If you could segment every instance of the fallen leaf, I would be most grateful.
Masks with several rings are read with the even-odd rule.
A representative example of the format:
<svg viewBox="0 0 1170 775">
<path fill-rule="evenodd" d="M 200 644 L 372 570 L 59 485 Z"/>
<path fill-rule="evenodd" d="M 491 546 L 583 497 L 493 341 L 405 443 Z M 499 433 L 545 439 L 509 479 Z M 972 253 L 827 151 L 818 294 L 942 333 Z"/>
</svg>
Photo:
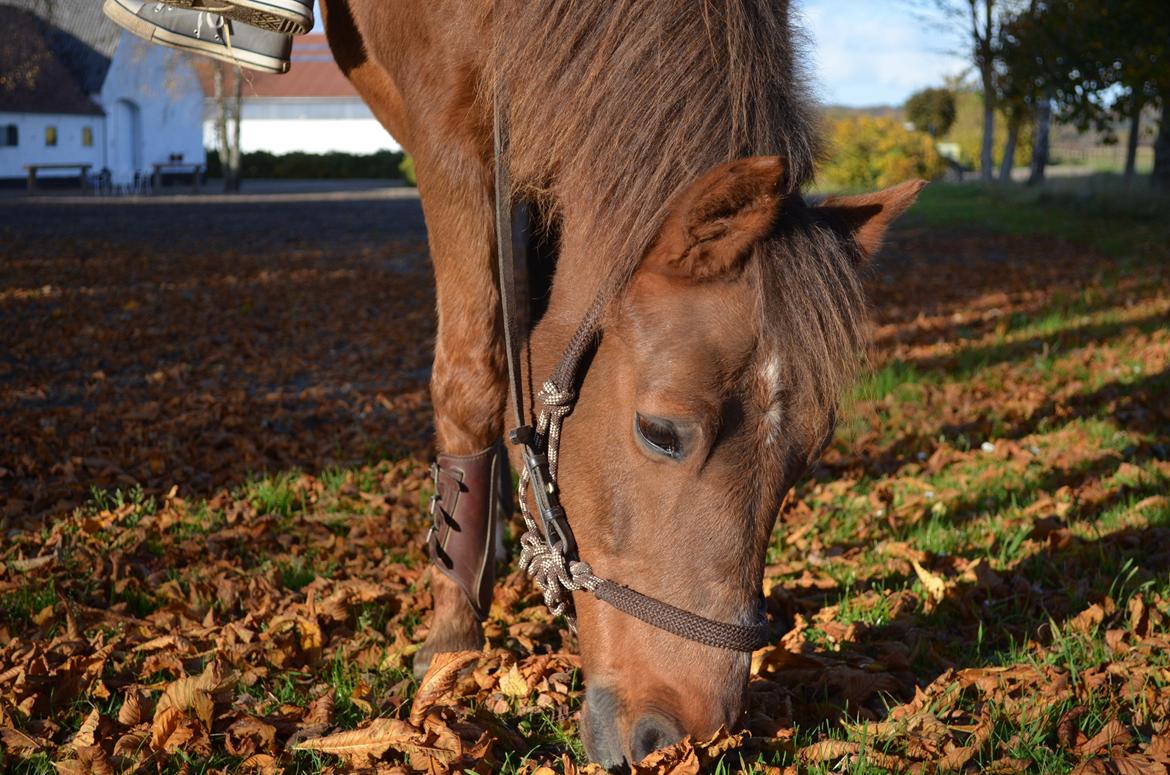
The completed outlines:
<svg viewBox="0 0 1170 775">
<path fill-rule="evenodd" d="M 431 665 L 421 681 L 414 699 L 410 716 L 411 723 L 418 725 L 429 710 L 445 701 L 453 690 L 462 670 L 480 659 L 480 653 L 473 651 L 439 653 L 433 656 Z"/>
</svg>

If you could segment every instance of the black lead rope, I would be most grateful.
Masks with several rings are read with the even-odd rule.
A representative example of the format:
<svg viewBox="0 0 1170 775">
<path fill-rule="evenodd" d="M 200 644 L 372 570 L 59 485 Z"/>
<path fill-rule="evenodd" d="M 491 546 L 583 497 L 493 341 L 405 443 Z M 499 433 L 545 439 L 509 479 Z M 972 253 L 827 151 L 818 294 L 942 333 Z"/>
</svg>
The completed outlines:
<svg viewBox="0 0 1170 775">
<path fill-rule="evenodd" d="M 572 531 L 558 497 L 556 475 L 561 421 L 572 409 L 581 362 L 598 336 L 601 317 L 610 294 L 599 293 L 540 394 L 541 409 L 535 425 L 529 423 L 524 410 L 516 305 L 515 258 L 512 227 L 512 203 L 508 164 L 509 136 L 502 88 L 497 84 L 494 100 L 495 204 L 499 291 L 510 392 L 517 426 L 508 434 L 512 444 L 521 445 L 525 469 L 520 473 L 519 504 L 528 530 L 521 539 L 520 567 L 536 580 L 553 614 L 568 614 L 572 599 L 564 593 L 582 589 L 594 593 L 599 599 L 648 624 L 694 642 L 740 652 L 751 652 L 769 643 L 767 621 L 761 597 L 755 622 L 746 626 L 710 620 L 592 574 L 590 566 L 579 559 Z M 529 513 L 527 497 L 530 486 L 539 516 L 539 529 Z"/>
</svg>

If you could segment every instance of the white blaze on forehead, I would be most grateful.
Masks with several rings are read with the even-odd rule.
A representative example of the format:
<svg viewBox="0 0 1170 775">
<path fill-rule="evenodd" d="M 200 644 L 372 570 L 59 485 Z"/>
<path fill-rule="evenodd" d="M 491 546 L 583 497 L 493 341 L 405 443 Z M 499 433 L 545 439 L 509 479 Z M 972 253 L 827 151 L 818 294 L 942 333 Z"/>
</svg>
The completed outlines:
<svg viewBox="0 0 1170 775">
<path fill-rule="evenodd" d="M 777 353 L 770 353 L 764 360 L 760 368 L 759 375 L 761 386 L 762 405 L 764 409 L 764 422 L 766 423 L 767 441 L 771 442 L 779 431 L 782 418 L 782 409 L 780 400 L 782 380 L 782 361 Z"/>
</svg>

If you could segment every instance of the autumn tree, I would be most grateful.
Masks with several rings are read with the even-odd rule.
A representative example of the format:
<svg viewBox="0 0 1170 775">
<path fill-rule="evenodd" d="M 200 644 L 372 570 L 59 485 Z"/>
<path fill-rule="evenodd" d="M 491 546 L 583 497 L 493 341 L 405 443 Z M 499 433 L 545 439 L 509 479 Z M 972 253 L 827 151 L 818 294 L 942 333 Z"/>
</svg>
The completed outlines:
<svg viewBox="0 0 1170 775">
<path fill-rule="evenodd" d="M 923 131 L 936 139 L 946 134 L 955 121 L 956 115 L 956 106 L 954 93 L 948 88 L 927 88 L 914 93 L 907 100 L 905 107 L 906 117 L 919 131 Z"/>
<path fill-rule="evenodd" d="M 1034 185 L 1043 181 L 1048 160 L 1056 71 L 1054 59 L 1057 48 L 1050 29 L 1051 23 L 1047 4 L 1039 0 L 1032 0 L 1026 6 L 1020 7 L 1003 22 L 999 42 L 1000 67 L 997 80 L 998 98 L 1007 117 L 1008 131 L 999 176 L 1002 183 L 1010 179 L 1013 155 L 1024 121 L 1032 121 L 1032 141 L 1029 184 Z"/>
<path fill-rule="evenodd" d="M 243 95 L 243 75 L 241 69 L 224 63 L 209 64 L 212 69 L 213 93 L 215 108 L 215 128 L 216 140 L 221 163 L 225 192 L 234 193 L 240 191 L 242 179 L 241 127 Z"/>
<path fill-rule="evenodd" d="M 997 72 L 1000 29 L 1004 20 L 1018 4 L 1018 0 L 912 0 L 913 4 L 930 14 L 930 23 L 961 31 L 964 41 L 965 54 L 969 56 L 977 72 L 983 94 L 982 133 L 980 160 L 980 174 L 983 182 L 993 181 L 995 120 L 997 108 Z"/>
</svg>

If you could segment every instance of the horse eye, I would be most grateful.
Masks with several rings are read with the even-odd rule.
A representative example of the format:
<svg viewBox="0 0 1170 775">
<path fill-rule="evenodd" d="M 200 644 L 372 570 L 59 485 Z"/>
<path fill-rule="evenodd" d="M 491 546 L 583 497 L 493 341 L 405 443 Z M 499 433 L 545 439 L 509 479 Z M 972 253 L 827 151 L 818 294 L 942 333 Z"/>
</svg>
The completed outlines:
<svg viewBox="0 0 1170 775">
<path fill-rule="evenodd" d="M 636 417 L 636 428 L 641 439 L 652 451 L 675 460 L 681 459 L 684 453 L 677 431 L 672 423 L 662 419 L 646 417 L 637 412 Z"/>
</svg>

